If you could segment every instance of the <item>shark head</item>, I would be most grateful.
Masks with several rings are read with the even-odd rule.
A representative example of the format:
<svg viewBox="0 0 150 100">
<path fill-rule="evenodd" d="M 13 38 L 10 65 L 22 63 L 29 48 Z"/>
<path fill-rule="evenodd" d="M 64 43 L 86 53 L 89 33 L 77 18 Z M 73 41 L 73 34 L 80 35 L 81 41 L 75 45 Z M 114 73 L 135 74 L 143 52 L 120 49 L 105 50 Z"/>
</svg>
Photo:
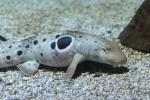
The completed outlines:
<svg viewBox="0 0 150 100">
<path fill-rule="evenodd" d="M 122 51 L 119 47 L 117 42 L 114 40 L 111 41 L 101 37 L 93 36 L 89 36 L 91 37 L 86 37 L 89 39 L 85 42 L 83 41 L 78 43 L 79 46 L 80 44 L 80 49 L 77 51 L 82 53 L 81 54 L 85 55 L 87 60 L 90 60 L 102 63 L 104 63 L 116 66 L 119 65 L 123 64 L 127 62 L 127 58 L 126 57 Z"/>
<path fill-rule="evenodd" d="M 120 45 L 114 40 L 110 41 L 108 40 L 104 40 L 106 43 L 104 47 L 98 50 L 97 54 L 99 59 L 100 60 L 101 60 L 108 64 L 114 65 L 118 65 L 123 64 L 127 62 L 127 59 L 125 55 L 119 47 L 118 45 Z"/>
<path fill-rule="evenodd" d="M 97 45 L 96 51 L 93 57 L 92 55 L 91 58 L 95 61 L 108 64 L 113 65 L 119 65 L 123 64 L 127 62 L 127 59 L 125 55 L 119 47 L 118 45 L 119 45 L 114 39 L 111 41 L 106 39 L 100 38 L 98 39 L 97 40 L 97 44 L 95 46 Z"/>
</svg>

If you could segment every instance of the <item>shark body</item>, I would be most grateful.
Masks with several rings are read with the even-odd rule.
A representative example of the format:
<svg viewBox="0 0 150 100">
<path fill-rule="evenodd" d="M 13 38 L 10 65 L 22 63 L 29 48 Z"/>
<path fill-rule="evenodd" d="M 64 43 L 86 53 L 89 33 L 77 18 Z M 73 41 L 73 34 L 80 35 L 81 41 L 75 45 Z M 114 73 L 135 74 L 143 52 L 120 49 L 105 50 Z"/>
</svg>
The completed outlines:
<svg viewBox="0 0 150 100">
<path fill-rule="evenodd" d="M 118 46 L 116 42 L 108 40 L 98 36 L 87 34 L 81 32 L 75 31 L 65 31 L 61 32 L 54 32 L 50 34 L 44 34 L 36 36 L 31 37 L 20 41 L 5 41 L 1 42 L 0 47 L 0 68 L 8 67 L 13 66 L 17 66 L 25 75 L 29 76 L 33 75 L 38 71 L 39 65 L 39 64 L 43 64 L 49 66 L 58 67 L 69 66 L 65 75 L 64 78 L 71 78 L 73 74 L 74 73 L 78 63 L 79 63 L 86 60 L 90 60 L 103 63 L 114 65 L 119 65 L 125 63 L 127 60 L 125 56 Z"/>
</svg>

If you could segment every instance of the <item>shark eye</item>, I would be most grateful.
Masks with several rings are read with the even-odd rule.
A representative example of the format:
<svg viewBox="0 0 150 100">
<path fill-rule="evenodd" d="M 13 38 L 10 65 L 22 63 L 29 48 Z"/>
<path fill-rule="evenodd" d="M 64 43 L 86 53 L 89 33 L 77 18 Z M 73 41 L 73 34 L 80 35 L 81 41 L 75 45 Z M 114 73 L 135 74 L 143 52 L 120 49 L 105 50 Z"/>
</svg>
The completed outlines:
<svg viewBox="0 0 150 100">
<path fill-rule="evenodd" d="M 107 51 L 111 51 L 111 48 L 109 47 L 106 48 Z"/>
<path fill-rule="evenodd" d="M 105 52 L 104 53 L 108 54 L 110 51 L 110 49 L 106 48 L 101 49 Z"/>
<path fill-rule="evenodd" d="M 110 45 L 106 45 L 104 49 L 106 50 L 104 51 L 111 51 L 112 49 Z"/>
</svg>

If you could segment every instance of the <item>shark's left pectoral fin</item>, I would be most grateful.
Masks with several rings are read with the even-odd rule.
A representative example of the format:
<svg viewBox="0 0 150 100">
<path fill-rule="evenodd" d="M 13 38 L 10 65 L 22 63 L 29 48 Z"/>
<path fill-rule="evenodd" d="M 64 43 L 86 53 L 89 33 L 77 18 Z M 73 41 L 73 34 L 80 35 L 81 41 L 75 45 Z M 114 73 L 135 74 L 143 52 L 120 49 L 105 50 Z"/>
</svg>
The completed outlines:
<svg viewBox="0 0 150 100">
<path fill-rule="evenodd" d="M 29 76 L 33 75 L 37 72 L 39 67 L 39 63 L 38 63 L 35 61 L 28 61 L 26 62 L 25 62 L 21 64 L 17 65 L 17 66 L 25 76 Z"/>
<path fill-rule="evenodd" d="M 74 58 L 73 59 L 66 72 L 64 76 L 63 75 L 63 79 L 68 79 L 72 77 L 74 73 L 79 62 L 83 61 L 83 60 L 85 57 L 83 55 L 79 54 L 75 54 Z"/>
</svg>

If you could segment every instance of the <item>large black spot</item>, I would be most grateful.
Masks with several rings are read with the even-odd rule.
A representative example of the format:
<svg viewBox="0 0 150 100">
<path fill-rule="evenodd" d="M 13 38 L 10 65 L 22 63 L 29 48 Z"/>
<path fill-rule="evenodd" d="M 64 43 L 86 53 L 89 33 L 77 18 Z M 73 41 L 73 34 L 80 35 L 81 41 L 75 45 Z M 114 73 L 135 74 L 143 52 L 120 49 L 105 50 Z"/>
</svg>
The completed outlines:
<svg viewBox="0 0 150 100">
<path fill-rule="evenodd" d="M 51 43 L 51 48 L 54 49 L 56 45 L 56 43 L 54 42 Z"/>
<path fill-rule="evenodd" d="M 68 46 L 69 46 L 72 41 L 72 38 L 67 36 L 65 37 L 61 37 L 63 38 L 58 39 L 57 44 L 59 49 L 64 49 Z"/>
</svg>

